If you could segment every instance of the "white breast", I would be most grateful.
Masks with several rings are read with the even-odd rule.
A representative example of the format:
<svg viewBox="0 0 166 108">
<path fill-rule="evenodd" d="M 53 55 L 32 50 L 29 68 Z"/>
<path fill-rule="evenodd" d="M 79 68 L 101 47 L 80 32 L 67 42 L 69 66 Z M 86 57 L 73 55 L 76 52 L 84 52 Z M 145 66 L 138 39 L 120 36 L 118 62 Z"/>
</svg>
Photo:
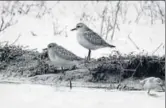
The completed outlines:
<svg viewBox="0 0 166 108">
<path fill-rule="evenodd" d="M 52 63 L 57 67 L 67 67 L 68 68 L 76 64 L 78 62 L 72 61 L 70 61 L 62 58 L 56 55 L 52 50 L 48 50 L 48 55 Z"/>
<path fill-rule="evenodd" d="M 95 50 L 102 47 L 95 45 L 91 43 L 87 40 L 85 39 L 82 33 L 78 32 L 77 33 L 77 40 L 79 44 L 83 46 L 83 47 L 91 50 Z"/>
</svg>

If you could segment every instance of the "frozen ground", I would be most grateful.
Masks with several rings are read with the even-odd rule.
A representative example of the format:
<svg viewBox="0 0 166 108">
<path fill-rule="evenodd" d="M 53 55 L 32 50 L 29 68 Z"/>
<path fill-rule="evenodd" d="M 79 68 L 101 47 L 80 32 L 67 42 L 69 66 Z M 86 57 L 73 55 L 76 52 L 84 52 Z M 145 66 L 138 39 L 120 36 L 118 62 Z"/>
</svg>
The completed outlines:
<svg viewBox="0 0 166 108">
<path fill-rule="evenodd" d="M 163 92 L 152 92 L 156 94 L 155 96 L 151 96 L 147 95 L 145 91 L 115 91 L 100 89 L 77 88 L 75 88 L 71 89 L 73 90 L 69 90 L 69 88 L 62 88 L 51 86 L 36 85 L 22 84 L 0 84 L 0 108 L 165 108 L 165 93 Z"/>
</svg>

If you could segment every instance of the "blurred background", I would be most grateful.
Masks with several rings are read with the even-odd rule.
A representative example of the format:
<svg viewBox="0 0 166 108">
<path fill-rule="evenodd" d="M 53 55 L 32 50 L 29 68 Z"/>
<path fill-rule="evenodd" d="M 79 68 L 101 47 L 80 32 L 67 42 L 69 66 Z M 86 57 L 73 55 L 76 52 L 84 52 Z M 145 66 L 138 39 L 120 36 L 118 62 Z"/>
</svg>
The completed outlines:
<svg viewBox="0 0 166 108">
<path fill-rule="evenodd" d="M 165 1 L 0 1 L 0 44 L 2 45 L 8 42 L 8 44 L 17 45 L 23 46 L 26 49 L 34 49 L 40 52 L 51 42 L 55 42 L 60 45 L 71 51 L 77 55 L 83 57 L 87 56 L 87 49 L 86 49 L 79 45 L 76 39 L 76 32 L 69 31 L 75 27 L 77 23 L 82 22 L 89 26 L 93 30 L 99 34 L 104 39 L 109 43 L 115 45 L 117 50 L 123 54 L 128 54 L 132 53 L 137 54 L 154 55 L 163 56 L 165 53 Z M 107 48 L 103 48 L 92 52 L 92 58 L 98 58 L 102 56 L 106 56 L 111 53 L 112 49 Z"/>
</svg>

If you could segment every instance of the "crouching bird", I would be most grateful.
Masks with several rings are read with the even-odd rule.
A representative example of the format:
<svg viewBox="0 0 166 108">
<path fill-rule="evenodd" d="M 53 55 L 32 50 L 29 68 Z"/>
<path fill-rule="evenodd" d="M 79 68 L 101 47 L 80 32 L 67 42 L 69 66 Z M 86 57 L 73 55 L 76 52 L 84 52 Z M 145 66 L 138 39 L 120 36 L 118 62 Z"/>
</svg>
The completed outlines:
<svg viewBox="0 0 166 108">
<path fill-rule="evenodd" d="M 143 87 L 145 89 L 149 91 L 146 93 L 150 94 L 150 92 L 152 89 L 161 88 L 164 92 L 164 86 L 163 88 L 164 84 L 164 83 L 160 78 L 156 77 L 150 77 L 146 78 L 140 81 L 140 83 Z"/>
<path fill-rule="evenodd" d="M 58 67 L 62 67 L 61 68 L 63 72 L 64 74 L 64 72 L 63 68 L 66 67 L 64 68 L 69 68 L 73 66 L 76 66 L 84 62 L 84 59 L 80 57 L 77 56 L 70 51 L 55 43 L 50 43 L 50 45 L 49 43 L 47 47 L 48 51 L 48 56 L 50 60 L 52 63 L 53 64 Z"/>
</svg>

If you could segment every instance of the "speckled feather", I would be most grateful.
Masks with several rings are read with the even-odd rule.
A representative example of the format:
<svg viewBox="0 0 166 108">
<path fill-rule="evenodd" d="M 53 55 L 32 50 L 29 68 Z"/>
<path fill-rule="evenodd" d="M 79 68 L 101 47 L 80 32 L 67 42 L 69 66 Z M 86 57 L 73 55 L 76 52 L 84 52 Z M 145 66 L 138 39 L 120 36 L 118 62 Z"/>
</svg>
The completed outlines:
<svg viewBox="0 0 166 108">
<path fill-rule="evenodd" d="M 61 58 L 72 61 L 77 60 L 81 60 L 83 59 L 79 57 L 74 54 L 68 50 L 63 48 L 64 47 L 57 45 L 59 46 L 56 46 L 54 50 L 57 56 L 59 56 Z"/>
<path fill-rule="evenodd" d="M 89 29 L 86 29 L 86 31 L 84 31 L 82 35 L 84 35 L 85 38 L 91 43 L 95 45 L 103 46 L 108 47 L 106 46 L 111 46 L 103 40 L 98 34 Z"/>
</svg>

